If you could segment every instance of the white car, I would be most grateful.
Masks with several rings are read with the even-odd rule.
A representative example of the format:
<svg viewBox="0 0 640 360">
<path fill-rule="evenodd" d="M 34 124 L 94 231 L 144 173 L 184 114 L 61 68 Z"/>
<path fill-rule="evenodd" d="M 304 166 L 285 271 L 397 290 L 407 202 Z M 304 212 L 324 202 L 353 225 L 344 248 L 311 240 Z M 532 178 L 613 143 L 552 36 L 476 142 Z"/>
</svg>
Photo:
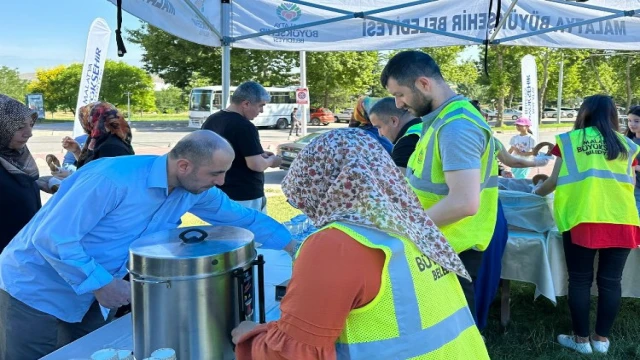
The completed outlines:
<svg viewBox="0 0 640 360">
<path fill-rule="evenodd" d="M 507 109 L 504 109 L 502 118 L 505 119 L 509 119 L 516 120 L 520 117 L 522 116 L 522 112 L 514 109 L 509 108 L 505 108 Z M 491 111 L 487 111 L 487 116 L 488 114 L 489 119 L 496 119 L 497 117 L 497 111 L 493 110 Z"/>
<path fill-rule="evenodd" d="M 336 123 L 343 122 L 349 122 L 352 116 L 353 110 L 352 108 L 348 108 L 338 112 L 334 113 L 335 121 Z"/>
<path fill-rule="evenodd" d="M 569 108 L 561 108 L 561 118 L 573 118 L 577 116 L 577 111 L 573 109 Z M 557 116 L 557 109 L 555 108 L 545 108 L 542 114 L 543 119 L 544 118 L 556 118 Z"/>
</svg>

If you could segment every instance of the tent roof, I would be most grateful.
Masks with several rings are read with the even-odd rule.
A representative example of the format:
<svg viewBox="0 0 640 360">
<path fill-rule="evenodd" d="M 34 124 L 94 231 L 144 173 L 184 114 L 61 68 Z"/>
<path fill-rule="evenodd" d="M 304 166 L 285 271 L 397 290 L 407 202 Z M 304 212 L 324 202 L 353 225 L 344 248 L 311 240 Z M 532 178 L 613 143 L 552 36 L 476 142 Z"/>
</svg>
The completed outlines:
<svg viewBox="0 0 640 360">
<path fill-rule="evenodd" d="M 247 49 L 329 51 L 352 50 L 376 50 L 490 43 L 494 44 L 623 50 L 640 50 L 640 0 L 592 0 L 585 2 L 554 0 L 463 0 L 420 0 L 416 1 L 394 0 L 291 0 L 287 1 L 271 0 L 136 0 L 123 2 L 122 9 L 155 26 L 186 40 L 210 46 L 230 45 Z M 498 11 L 502 20 L 496 25 Z M 115 4 L 118 0 L 107 0 Z"/>
</svg>

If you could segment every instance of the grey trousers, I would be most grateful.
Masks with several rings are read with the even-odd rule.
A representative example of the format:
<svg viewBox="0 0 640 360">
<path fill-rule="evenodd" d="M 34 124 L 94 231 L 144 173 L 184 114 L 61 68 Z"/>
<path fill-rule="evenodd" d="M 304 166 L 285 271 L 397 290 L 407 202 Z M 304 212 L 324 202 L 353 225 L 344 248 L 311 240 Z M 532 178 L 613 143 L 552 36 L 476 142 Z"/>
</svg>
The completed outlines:
<svg viewBox="0 0 640 360">
<path fill-rule="evenodd" d="M 247 207 L 256 210 L 265 214 L 267 213 L 267 210 L 266 205 L 267 201 L 266 197 L 267 196 L 252 200 L 240 201 L 236 201 L 236 202 L 245 207 Z"/>
<path fill-rule="evenodd" d="M 14 298 L 3 290 L 0 290 L 0 360 L 25 360 L 38 359 L 79 338 L 93 331 L 106 324 L 97 301 L 92 305 L 80 323 L 68 323 L 60 320 L 53 316 L 34 309 Z"/>
</svg>

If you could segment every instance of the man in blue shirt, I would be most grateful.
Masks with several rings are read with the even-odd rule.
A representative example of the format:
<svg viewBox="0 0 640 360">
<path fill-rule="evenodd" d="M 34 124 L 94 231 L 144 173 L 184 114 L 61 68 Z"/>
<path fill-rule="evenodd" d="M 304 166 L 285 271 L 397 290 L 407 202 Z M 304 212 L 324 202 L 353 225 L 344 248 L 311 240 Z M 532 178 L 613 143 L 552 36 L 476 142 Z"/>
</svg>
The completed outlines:
<svg viewBox="0 0 640 360">
<path fill-rule="evenodd" d="M 130 285 L 124 279 L 130 243 L 152 233 L 177 228 L 182 216 L 189 211 L 213 225 L 239 226 L 252 231 L 263 248 L 292 250 L 295 245 L 285 227 L 262 213 L 242 206 L 232 201 L 215 186 L 222 185 L 234 156 L 231 146 L 219 135 L 207 130 L 191 133 L 178 142 L 168 155 L 160 156 L 129 156 L 102 159 L 87 164 L 63 182 L 58 192 L 14 238 L 0 256 L 0 360 L 39 358 L 103 325 L 105 321 L 98 303 L 108 309 L 115 309 L 130 302 Z"/>
</svg>

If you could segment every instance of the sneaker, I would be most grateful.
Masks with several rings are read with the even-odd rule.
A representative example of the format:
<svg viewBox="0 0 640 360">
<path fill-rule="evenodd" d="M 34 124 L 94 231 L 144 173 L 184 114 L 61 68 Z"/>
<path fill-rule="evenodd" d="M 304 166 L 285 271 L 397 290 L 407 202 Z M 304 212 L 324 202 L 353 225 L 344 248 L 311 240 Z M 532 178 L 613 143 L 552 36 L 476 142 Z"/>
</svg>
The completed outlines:
<svg viewBox="0 0 640 360">
<path fill-rule="evenodd" d="M 608 339 L 605 341 L 601 341 L 593 340 L 591 337 L 590 341 L 592 348 L 597 352 L 606 354 L 608 351 L 610 345 L 610 341 Z"/>
<path fill-rule="evenodd" d="M 563 346 L 567 348 L 571 349 L 583 354 L 590 354 L 593 352 L 591 346 L 589 342 L 583 343 L 579 343 L 575 341 L 575 336 L 569 335 L 560 334 L 557 338 L 558 342 Z"/>
</svg>

